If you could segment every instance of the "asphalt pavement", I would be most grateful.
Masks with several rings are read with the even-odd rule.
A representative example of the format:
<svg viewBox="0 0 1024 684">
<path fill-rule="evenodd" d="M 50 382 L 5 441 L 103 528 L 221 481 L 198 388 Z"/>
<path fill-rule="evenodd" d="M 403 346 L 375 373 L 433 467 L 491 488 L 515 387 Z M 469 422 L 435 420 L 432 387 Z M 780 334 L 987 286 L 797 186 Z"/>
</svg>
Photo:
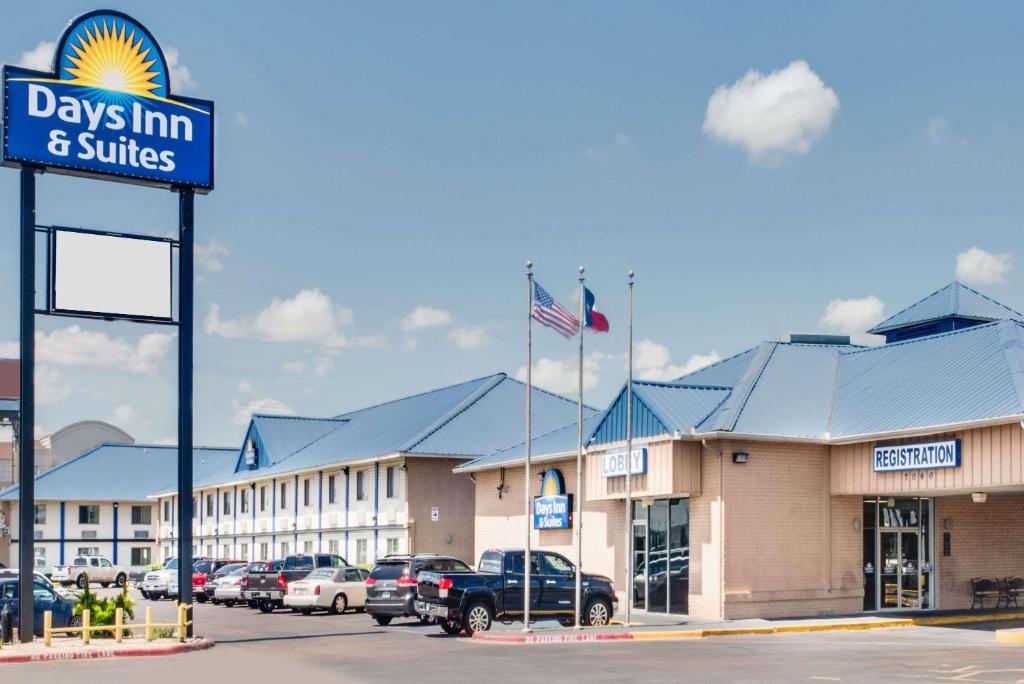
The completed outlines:
<svg viewBox="0 0 1024 684">
<path fill-rule="evenodd" d="M 268 615 L 240 606 L 229 608 L 207 604 L 195 606 L 197 633 L 216 639 L 217 646 L 207 651 L 169 657 L 15 665 L 3 667 L 4 681 L 21 682 L 88 681 L 117 682 L 189 682 L 204 674 L 227 681 L 354 682 L 462 681 L 517 682 L 585 681 L 590 682 L 811 682 L 944 681 L 999 683 L 1024 681 L 1024 646 L 996 643 L 993 629 L 1024 626 L 1024 622 L 874 630 L 721 637 L 683 641 L 513 645 L 489 644 L 443 634 L 438 627 L 408 620 L 381 627 L 365 614 L 351 613 L 340 616 L 317 614 L 307 616 L 282 610 Z M 173 617 L 172 603 L 138 600 L 139 618 L 147 605 L 153 605 L 158 619 Z"/>
</svg>

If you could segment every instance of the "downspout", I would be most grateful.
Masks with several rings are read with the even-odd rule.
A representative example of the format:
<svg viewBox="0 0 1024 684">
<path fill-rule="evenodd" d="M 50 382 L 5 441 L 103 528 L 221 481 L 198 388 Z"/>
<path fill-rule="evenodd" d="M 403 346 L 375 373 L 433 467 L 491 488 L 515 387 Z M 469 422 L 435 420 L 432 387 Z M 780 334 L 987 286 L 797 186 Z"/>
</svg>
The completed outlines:
<svg viewBox="0 0 1024 684">
<path fill-rule="evenodd" d="M 251 558 L 255 561 L 256 553 L 257 538 L 256 535 L 256 498 L 257 487 L 255 481 L 251 485 L 251 491 L 252 495 L 250 504 L 252 509 L 252 554 Z"/>
<path fill-rule="evenodd" d="M 118 562 L 118 555 L 119 517 L 119 503 L 115 501 L 113 504 L 113 546 L 112 561 L 115 566 Z"/>
<path fill-rule="evenodd" d="M 215 547 L 219 547 L 220 543 L 219 537 L 220 533 L 220 521 L 222 504 L 220 488 L 216 488 L 215 493 L 215 536 Z M 214 555 L 216 557 L 218 552 L 216 548 Z"/>
<path fill-rule="evenodd" d="M 318 553 L 322 553 L 322 534 L 323 526 L 322 522 L 323 500 L 323 472 L 318 470 L 318 490 L 317 513 L 317 526 L 318 530 L 317 545 L 317 549 Z"/>
<path fill-rule="evenodd" d="M 344 538 L 345 542 L 344 557 L 349 559 L 349 517 L 350 495 L 350 469 L 346 465 L 343 470 L 345 481 L 344 512 L 344 523 L 345 529 Z"/>
<path fill-rule="evenodd" d="M 59 527 L 60 525 L 59 534 L 60 541 L 59 552 L 59 561 L 62 566 L 65 562 L 65 531 L 66 527 L 65 516 L 65 511 L 66 503 L 62 500 L 59 505 Z"/>
<path fill-rule="evenodd" d="M 292 524 L 293 530 L 293 552 L 298 554 L 298 536 L 297 525 L 298 511 L 299 489 L 299 476 L 297 473 L 294 477 L 293 516 L 293 520 Z"/>
<path fill-rule="evenodd" d="M 375 462 L 374 465 L 374 563 L 379 556 L 379 462 Z"/>
</svg>

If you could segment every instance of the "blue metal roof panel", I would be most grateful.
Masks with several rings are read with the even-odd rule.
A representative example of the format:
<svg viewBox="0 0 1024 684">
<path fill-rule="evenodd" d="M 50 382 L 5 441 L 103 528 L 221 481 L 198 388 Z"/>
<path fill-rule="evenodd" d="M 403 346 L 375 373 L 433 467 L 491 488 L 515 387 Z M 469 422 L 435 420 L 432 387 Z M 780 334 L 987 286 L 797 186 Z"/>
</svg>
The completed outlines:
<svg viewBox="0 0 1024 684">
<path fill-rule="evenodd" d="M 827 432 L 835 393 L 837 365 L 841 352 L 852 347 L 840 345 L 817 345 L 778 343 L 737 415 L 731 430 L 738 433 L 820 438 Z"/>
<path fill-rule="evenodd" d="M 305 447 L 315 442 L 346 424 L 347 420 L 338 418 L 328 419 L 291 416 L 265 415 L 259 414 L 252 417 L 252 427 L 258 435 L 262 450 L 268 458 L 270 464 L 286 459 Z"/>
<path fill-rule="evenodd" d="M 152 493 L 176 488 L 178 450 L 175 446 L 104 444 L 38 475 L 35 480 L 35 496 L 37 500 L 104 501 L 143 501 Z M 238 450 L 231 448 L 201 448 L 194 448 L 193 465 L 197 477 L 211 470 L 232 471 Z M 19 487 L 17 485 L 0 492 L 0 500 L 13 500 L 18 498 Z"/>
<path fill-rule="evenodd" d="M 487 454 L 509 447 L 523 441 L 525 418 L 525 384 L 513 379 L 505 377 L 462 409 L 437 426 L 421 439 L 402 449 L 411 453 L 446 454 L 472 456 Z M 576 420 L 578 403 L 535 387 L 532 391 L 532 421 L 535 434 L 544 434 Z M 584 405 L 584 418 L 594 415 L 599 411 Z"/>
<path fill-rule="evenodd" d="M 989 418 L 1019 415 L 1022 411 L 1020 391 L 1020 369 L 1024 356 L 1020 324 L 1012 321 L 1001 321 L 874 348 L 844 353 L 841 358 L 837 401 L 831 427 L 832 436 L 837 437 L 950 424 Z"/>
<path fill-rule="evenodd" d="M 988 321 L 1001 320 L 1009 320 L 1024 321 L 1024 315 L 959 282 L 953 282 L 895 314 L 868 331 L 876 334 L 929 321 L 956 316 Z"/>
<path fill-rule="evenodd" d="M 532 441 L 532 458 L 541 458 L 576 453 L 578 445 L 578 423 L 574 421 L 547 433 L 535 436 Z M 509 465 L 522 464 L 525 460 L 525 440 L 516 445 L 460 465 L 456 470 L 466 470 L 484 467 L 500 467 Z M 596 413 L 584 418 L 583 432 L 585 441 L 590 432 L 596 428 L 603 414 Z"/>
<path fill-rule="evenodd" d="M 749 367 L 757 351 L 757 346 L 677 378 L 674 382 L 679 383 L 733 387 L 738 383 Z"/>
<path fill-rule="evenodd" d="M 640 438 L 672 433 L 677 430 L 687 432 L 697 425 L 729 395 L 730 388 L 678 383 L 661 383 L 646 381 L 633 381 L 633 437 Z M 624 387 L 604 414 L 604 418 L 595 429 L 591 441 L 596 444 L 605 444 L 626 439 L 626 393 Z"/>
</svg>

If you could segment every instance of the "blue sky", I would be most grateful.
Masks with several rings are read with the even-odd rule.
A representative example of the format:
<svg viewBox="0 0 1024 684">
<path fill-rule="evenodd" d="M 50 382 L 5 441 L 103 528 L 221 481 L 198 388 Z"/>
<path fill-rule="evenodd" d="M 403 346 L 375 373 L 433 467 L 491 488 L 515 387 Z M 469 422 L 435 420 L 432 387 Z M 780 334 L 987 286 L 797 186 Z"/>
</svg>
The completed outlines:
<svg viewBox="0 0 1024 684">
<path fill-rule="evenodd" d="M 981 12 L 953 3 L 508 3 L 289 3 L 178 3 L 113 3 L 147 26 L 177 64 L 172 90 L 217 101 L 217 189 L 197 202 L 197 233 L 196 442 L 238 445 L 251 407 L 324 415 L 502 370 L 515 375 L 525 363 L 525 260 L 534 259 L 539 282 L 568 305 L 580 263 L 613 331 L 588 339 L 587 402 L 603 405 L 624 380 L 626 270 L 635 269 L 638 366 L 650 377 L 671 377 L 688 365 L 794 332 L 861 330 L 954 279 L 960 258 L 961 277 L 1013 307 L 1024 307 L 1013 260 L 1022 250 L 1024 139 L 1018 31 L 1024 8 L 1004 2 Z M 175 435 L 175 345 L 164 329 L 41 318 L 39 424 L 45 431 L 82 418 L 113 419 L 142 441 L 167 440 Z M 164 191 L 44 175 L 39 182 L 39 221 L 163 234 L 176 228 L 176 198 Z M 39 57 L 71 17 L 95 5 L 57 1 L 6 6 L 0 29 L 0 56 L 10 64 Z M 0 169 L 0 230 L 9 249 L 0 251 L 0 348 L 9 354 L 17 337 L 17 172 Z M 556 390 L 572 386 L 574 345 L 548 330 L 536 331 L 537 377 Z"/>
</svg>

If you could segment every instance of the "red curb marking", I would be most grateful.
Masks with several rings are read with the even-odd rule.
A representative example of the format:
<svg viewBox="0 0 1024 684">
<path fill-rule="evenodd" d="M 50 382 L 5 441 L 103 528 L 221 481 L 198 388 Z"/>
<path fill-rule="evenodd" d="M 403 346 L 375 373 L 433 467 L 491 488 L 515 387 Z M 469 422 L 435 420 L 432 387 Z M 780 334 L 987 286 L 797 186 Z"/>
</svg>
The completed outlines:
<svg viewBox="0 0 1024 684">
<path fill-rule="evenodd" d="M 45 662 L 125 657 L 144 657 L 151 656 L 172 655 L 211 648 L 214 644 L 212 640 L 204 639 L 191 644 L 178 644 L 166 647 L 149 647 L 122 649 L 99 649 L 88 651 L 39 653 L 31 654 L 6 654 L 0 653 L 0 664 L 13 663 Z"/>
</svg>

